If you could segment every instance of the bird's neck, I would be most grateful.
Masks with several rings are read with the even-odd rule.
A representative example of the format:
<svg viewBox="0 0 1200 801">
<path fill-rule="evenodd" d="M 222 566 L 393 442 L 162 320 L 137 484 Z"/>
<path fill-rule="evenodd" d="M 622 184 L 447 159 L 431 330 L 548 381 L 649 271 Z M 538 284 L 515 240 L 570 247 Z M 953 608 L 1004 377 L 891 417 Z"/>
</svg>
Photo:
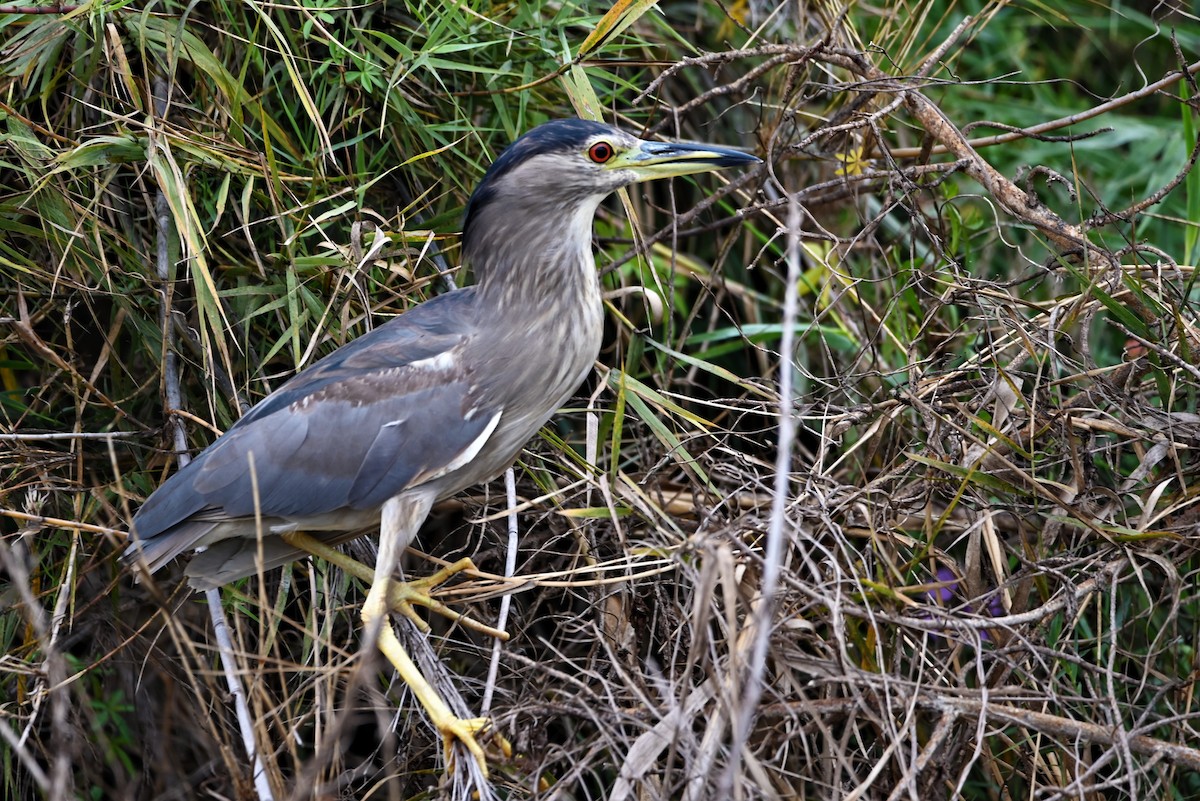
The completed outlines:
<svg viewBox="0 0 1200 801">
<path fill-rule="evenodd" d="M 575 317 L 582 314 L 591 319 L 600 314 L 601 296 L 592 249 L 592 223 L 597 202 L 576 208 L 566 214 L 560 209 L 515 206 L 484 211 L 493 219 L 476 220 L 470 227 L 472 234 L 492 230 L 513 232 L 494 241 L 473 237 L 464 243 L 464 254 L 472 266 L 482 308 L 497 313 L 511 325 L 521 321 L 533 328 L 555 316 Z M 560 224 L 544 225 L 538 223 L 557 219 Z M 504 220 L 496 219 L 502 212 Z"/>
<path fill-rule="evenodd" d="M 505 410 L 495 451 L 509 459 L 560 405 L 568 399 L 591 370 L 602 343 L 603 312 L 599 281 L 591 248 L 591 227 L 596 203 L 589 208 L 576 210 L 517 207 L 484 210 L 489 216 L 472 219 L 463 249 L 476 274 L 475 294 L 478 332 L 488 332 L 475 341 L 479 359 L 498 377 L 487 392 L 494 402 Z M 496 232 L 501 236 L 476 238 L 482 232 Z"/>
</svg>

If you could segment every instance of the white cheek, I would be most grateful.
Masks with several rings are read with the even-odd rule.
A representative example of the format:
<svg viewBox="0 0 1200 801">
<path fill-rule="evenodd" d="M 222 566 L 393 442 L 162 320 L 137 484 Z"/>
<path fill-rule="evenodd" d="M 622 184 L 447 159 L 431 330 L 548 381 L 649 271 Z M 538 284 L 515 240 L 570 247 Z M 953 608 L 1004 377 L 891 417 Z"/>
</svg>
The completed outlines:
<svg viewBox="0 0 1200 801">
<path fill-rule="evenodd" d="M 631 169 L 623 169 L 613 172 L 613 181 L 615 188 L 631 185 L 639 181 L 638 173 Z"/>
</svg>

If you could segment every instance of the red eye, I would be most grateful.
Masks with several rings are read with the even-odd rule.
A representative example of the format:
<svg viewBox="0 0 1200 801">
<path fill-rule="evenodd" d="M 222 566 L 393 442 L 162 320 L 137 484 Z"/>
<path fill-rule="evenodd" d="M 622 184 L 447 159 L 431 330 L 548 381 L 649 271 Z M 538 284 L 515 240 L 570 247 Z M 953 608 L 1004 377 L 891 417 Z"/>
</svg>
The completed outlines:
<svg viewBox="0 0 1200 801">
<path fill-rule="evenodd" d="M 602 141 L 594 144 L 589 148 L 588 153 L 589 158 L 594 162 L 598 164 L 604 164 L 613 158 L 614 154 L 614 149 L 609 143 Z"/>
</svg>

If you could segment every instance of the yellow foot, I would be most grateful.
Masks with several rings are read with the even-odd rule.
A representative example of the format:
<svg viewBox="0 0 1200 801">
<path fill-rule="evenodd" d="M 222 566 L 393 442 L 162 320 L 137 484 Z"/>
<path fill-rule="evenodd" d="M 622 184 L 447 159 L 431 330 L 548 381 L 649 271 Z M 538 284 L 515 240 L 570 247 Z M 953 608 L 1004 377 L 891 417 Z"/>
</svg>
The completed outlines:
<svg viewBox="0 0 1200 801">
<path fill-rule="evenodd" d="M 486 755 L 479 739 L 487 733 L 506 756 L 511 756 L 512 750 L 507 740 L 493 732 L 489 718 L 461 718 L 454 714 L 446 702 L 420 670 L 397 637 L 387 615 L 385 601 L 388 596 L 389 584 L 385 576 L 383 581 L 373 584 L 362 610 L 362 619 L 367 632 L 377 631 L 376 646 L 390 662 L 424 708 L 431 722 L 442 737 L 448 764 L 452 760 L 454 740 L 460 741 L 475 759 L 485 777 L 488 773 Z"/>
<path fill-rule="evenodd" d="M 405 583 L 391 582 L 388 596 L 390 609 L 407 617 L 423 632 L 429 632 L 429 627 L 415 612 L 412 606 L 423 606 L 475 631 L 504 640 L 508 639 L 507 633 L 486 625 L 453 610 L 431 596 L 430 592 L 460 572 L 477 569 L 470 558 L 463 558 L 425 578 Z M 295 548 L 320 557 L 366 582 L 374 582 L 374 570 L 354 560 L 327 544 L 305 533 L 296 531 L 282 534 L 284 541 Z"/>
<path fill-rule="evenodd" d="M 453 745 L 455 740 L 461 742 L 474 757 L 484 776 L 487 777 L 489 772 L 485 750 L 479 741 L 479 736 L 490 734 L 491 743 L 498 747 L 505 758 L 510 758 L 513 752 L 511 744 L 501 735 L 493 730 L 490 718 L 459 718 L 453 715 L 431 721 L 442 735 L 447 763 L 453 763 Z"/>
<path fill-rule="evenodd" d="M 509 635 L 505 632 L 477 621 L 454 610 L 432 597 L 431 591 L 447 581 L 455 575 L 465 570 L 476 570 L 475 566 L 471 558 L 463 558 L 452 564 L 444 567 L 427 577 L 406 582 L 391 582 L 388 593 L 388 605 L 391 610 L 404 616 L 410 620 L 423 632 L 429 632 L 429 625 L 417 615 L 413 607 L 422 606 L 459 624 L 478 632 L 506 641 Z"/>
</svg>

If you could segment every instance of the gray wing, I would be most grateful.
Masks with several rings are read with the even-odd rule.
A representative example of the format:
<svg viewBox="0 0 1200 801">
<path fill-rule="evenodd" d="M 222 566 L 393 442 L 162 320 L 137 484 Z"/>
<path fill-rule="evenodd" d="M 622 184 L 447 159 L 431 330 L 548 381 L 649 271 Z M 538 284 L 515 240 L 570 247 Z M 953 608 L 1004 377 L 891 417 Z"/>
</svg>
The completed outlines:
<svg viewBox="0 0 1200 801">
<path fill-rule="evenodd" d="M 470 337 L 472 294 L 466 289 L 431 300 L 345 346 L 303 372 L 262 401 L 225 434 L 149 497 L 131 523 L 149 564 L 155 569 L 192 546 L 223 521 L 256 517 L 298 521 L 332 513 L 375 509 L 398 493 L 462 465 L 464 454 L 487 438 L 499 412 L 476 399 L 473 378 L 459 358 Z M 131 558 L 137 546 L 133 544 L 125 555 Z"/>
</svg>

